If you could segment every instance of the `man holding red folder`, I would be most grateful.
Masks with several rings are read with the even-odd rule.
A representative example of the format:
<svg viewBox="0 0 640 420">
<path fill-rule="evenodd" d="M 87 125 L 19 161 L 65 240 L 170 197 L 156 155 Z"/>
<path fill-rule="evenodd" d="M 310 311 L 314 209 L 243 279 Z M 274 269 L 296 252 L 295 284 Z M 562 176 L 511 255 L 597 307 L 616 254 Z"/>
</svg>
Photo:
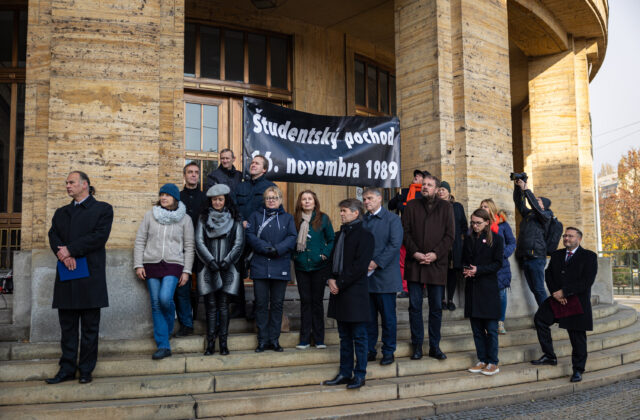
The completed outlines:
<svg viewBox="0 0 640 420">
<path fill-rule="evenodd" d="M 567 227 L 563 237 L 564 249 L 560 249 L 552 253 L 550 262 L 545 272 L 545 281 L 551 295 L 540 306 L 535 315 L 534 320 L 538 337 L 543 353 L 542 357 L 530 363 L 537 365 L 557 365 L 557 359 L 553 349 L 551 332 L 549 327 L 554 323 L 558 322 L 560 327 L 567 330 L 572 347 L 572 359 L 573 373 L 571 377 L 571 382 L 581 382 L 587 359 L 587 348 L 586 331 L 591 331 L 593 327 L 592 310 L 590 301 L 591 291 L 597 272 L 597 254 L 581 247 L 582 232 L 574 227 Z"/>
<path fill-rule="evenodd" d="M 97 201 L 93 196 L 95 189 L 91 185 L 87 175 L 80 171 L 73 171 L 68 176 L 66 182 L 67 194 L 73 199 L 69 204 L 56 210 L 49 233 L 50 246 L 59 261 L 54 287 L 53 308 L 58 310 L 59 321 L 61 329 L 61 345 L 62 355 L 59 362 L 60 368 L 55 377 L 46 379 L 47 384 L 55 384 L 74 379 L 77 369 L 80 373 L 79 382 L 84 384 L 92 381 L 92 372 L 96 364 L 98 353 L 98 340 L 100 317 L 100 308 L 108 307 L 108 300 L 105 269 L 106 263 L 105 245 L 109 237 L 113 219 L 113 208 L 108 203 Z M 80 352 L 78 361 L 78 343 L 80 337 Z"/>
</svg>

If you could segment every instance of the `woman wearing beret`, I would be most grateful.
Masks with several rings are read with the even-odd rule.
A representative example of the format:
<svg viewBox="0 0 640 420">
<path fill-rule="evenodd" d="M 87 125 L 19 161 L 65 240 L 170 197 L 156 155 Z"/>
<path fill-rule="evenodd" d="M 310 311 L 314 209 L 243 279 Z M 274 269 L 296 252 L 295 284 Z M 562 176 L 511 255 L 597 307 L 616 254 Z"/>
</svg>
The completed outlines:
<svg viewBox="0 0 640 420">
<path fill-rule="evenodd" d="M 134 248 L 134 268 L 139 279 L 146 280 L 150 295 L 154 333 L 157 349 L 152 358 L 156 360 L 171 356 L 169 338 L 173 328 L 175 315 L 174 292 L 178 285 L 183 286 L 190 278 L 194 255 L 194 232 L 192 220 L 186 213 L 186 207 L 180 200 L 180 192 L 175 184 L 164 184 L 159 192 L 159 200 L 145 215 L 137 233 Z"/>
<path fill-rule="evenodd" d="M 204 355 L 212 355 L 215 351 L 215 338 L 219 337 L 221 355 L 229 355 L 227 340 L 230 320 L 228 306 L 230 296 L 237 296 L 242 279 L 237 265 L 241 257 L 244 245 L 244 231 L 238 211 L 230 196 L 230 188 L 224 184 L 216 184 L 209 188 L 206 195 L 209 199 L 209 206 L 205 208 L 199 218 L 195 233 L 196 251 L 199 258 L 203 264 L 197 275 L 197 286 L 199 294 L 204 297 L 207 326 L 207 345 Z"/>
</svg>

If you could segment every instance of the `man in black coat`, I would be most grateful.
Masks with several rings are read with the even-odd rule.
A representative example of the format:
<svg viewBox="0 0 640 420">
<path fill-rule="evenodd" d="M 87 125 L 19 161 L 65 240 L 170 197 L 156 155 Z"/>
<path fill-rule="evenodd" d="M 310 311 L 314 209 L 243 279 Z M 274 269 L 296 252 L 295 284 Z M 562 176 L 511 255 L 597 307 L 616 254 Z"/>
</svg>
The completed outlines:
<svg viewBox="0 0 640 420">
<path fill-rule="evenodd" d="M 108 203 L 96 201 L 93 195 L 95 191 L 85 173 L 73 170 L 68 176 L 66 182 L 67 194 L 74 199 L 71 203 L 56 210 L 48 235 L 51 249 L 63 265 L 69 270 L 76 270 L 79 258 L 86 258 L 89 273 L 89 277 L 61 281 L 58 268 L 54 285 L 53 308 L 57 308 L 61 330 L 61 343 L 62 355 L 59 362 L 60 368 L 56 376 L 45 381 L 50 384 L 55 384 L 75 378 L 76 370 L 80 371 L 79 383 L 89 383 L 92 379 L 91 374 L 97 362 L 100 309 L 108 306 L 108 299 L 105 270 L 106 260 L 105 244 L 108 240 L 113 220 L 113 208 Z M 81 331 L 80 352 L 78 363 L 78 332 L 79 326 Z"/>
<path fill-rule="evenodd" d="M 567 227 L 563 236 L 563 244 L 565 248 L 552 253 L 550 262 L 545 273 L 546 284 L 552 296 L 545 300 L 536 313 L 534 319 L 539 341 L 544 355 L 531 363 L 535 365 L 557 365 L 557 360 L 553 348 L 552 337 L 549 327 L 558 321 L 560 328 L 567 329 L 572 346 L 572 358 L 573 374 L 570 382 L 580 382 L 585 368 L 587 357 L 587 347 L 586 332 L 593 329 L 592 309 L 590 300 L 592 287 L 597 273 L 597 254 L 581 247 L 582 232 L 574 227 Z M 567 305 L 574 308 L 576 297 L 582 309 L 582 313 L 557 318 L 551 304 L 561 307 Z M 551 302 L 555 300 L 558 304 Z"/>
<path fill-rule="evenodd" d="M 224 184 L 230 187 L 231 191 L 234 191 L 237 185 L 242 182 L 242 175 L 240 171 L 236 170 L 235 166 L 233 165 L 235 161 L 235 156 L 232 150 L 228 148 L 220 150 L 220 164 L 218 168 L 212 171 L 207 175 L 207 179 L 205 185 L 205 193 L 212 186 L 216 184 Z"/>
<path fill-rule="evenodd" d="M 324 385 L 334 385 L 347 384 L 348 389 L 361 388 L 365 383 L 368 344 L 367 333 L 367 325 L 369 321 L 369 294 L 367 274 L 369 264 L 373 257 L 375 243 L 373 234 L 363 227 L 362 218 L 363 210 L 361 202 L 355 199 L 346 199 L 339 203 L 342 224 L 340 232 L 336 236 L 329 266 L 331 274 L 327 282 L 331 293 L 328 310 L 328 316 L 337 320 L 340 340 L 340 371 L 334 379 L 324 382 Z M 354 350 L 355 348 L 356 361 L 354 367 Z"/>
</svg>

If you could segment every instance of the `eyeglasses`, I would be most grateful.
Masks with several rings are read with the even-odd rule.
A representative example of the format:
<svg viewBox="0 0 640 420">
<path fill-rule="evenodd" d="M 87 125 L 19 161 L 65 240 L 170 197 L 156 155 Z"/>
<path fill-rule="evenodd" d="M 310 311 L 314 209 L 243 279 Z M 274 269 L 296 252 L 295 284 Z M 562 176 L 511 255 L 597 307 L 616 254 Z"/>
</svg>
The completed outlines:
<svg viewBox="0 0 640 420">
<path fill-rule="evenodd" d="M 269 196 L 264 198 L 266 199 L 264 200 L 269 201 L 275 201 L 279 200 L 279 197 L 275 196 Z"/>
<path fill-rule="evenodd" d="M 478 226 L 486 222 L 483 222 L 485 221 L 479 222 L 475 221 L 471 221 L 470 224 L 473 225 Z"/>
</svg>

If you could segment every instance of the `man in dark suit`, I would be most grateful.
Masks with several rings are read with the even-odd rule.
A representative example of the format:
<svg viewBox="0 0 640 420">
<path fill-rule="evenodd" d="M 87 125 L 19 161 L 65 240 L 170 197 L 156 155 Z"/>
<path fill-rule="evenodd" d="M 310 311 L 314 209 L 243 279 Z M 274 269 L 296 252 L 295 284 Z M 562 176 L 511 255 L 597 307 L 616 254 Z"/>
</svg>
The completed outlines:
<svg viewBox="0 0 640 420">
<path fill-rule="evenodd" d="M 550 327 L 553 323 L 559 322 L 560 328 L 567 329 L 572 346 L 572 358 L 573 374 L 570 382 L 580 382 L 585 368 L 587 357 L 587 348 L 586 331 L 591 331 L 593 327 L 592 310 L 590 301 L 591 291 L 597 272 L 597 254 L 581 247 L 582 232 L 574 227 L 567 227 L 563 237 L 563 244 L 565 248 L 552 253 L 550 262 L 545 272 L 545 280 L 551 296 L 544 301 L 536 313 L 534 319 L 538 337 L 543 353 L 542 357 L 530 363 L 537 365 L 557 365 L 557 359 L 554 352 Z M 576 296 L 582 309 L 583 313 L 557 318 L 552 307 L 553 299 L 562 306 L 569 304 L 574 308 Z"/>
<path fill-rule="evenodd" d="M 98 340 L 100 317 L 100 308 L 108 307 L 108 299 L 105 270 L 106 260 L 105 245 L 109 237 L 113 219 L 113 208 L 107 203 L 97 201 L 93 196 L 95 189 L 91 186 L 87 175 L 79 171 L 73 171 L 67 176 L 66 187 L 68 195 L 73 198 L 71 203 L 56 210 L 48 235 L 51 249 L 68 270 L 76 270 L 78 258 L 86 257 L 89 277 L 61 281 L 58 269 L 54 286 L 53 308 L 57 308 L 61 330 L 61 341 L 62 355 L 59 362 L 60 368 L 56 376 L 45 381 L 50 384 L 55 384 L 75 378 L 76 370 L 80 371 L 79 383 L 89 383 L 92 379 L 91 374 L 96 364 L 98 353 Z M 79 362 L 77 362 L 78 349 L 79 327 L 81 332 Z"/>
<path fill-rule="evenodd" d="M 340 371 L 334 379 L 324 382 L 323 385 L 334 385 L 347 384 L 347 389 L 356 389 L 362 387 L 365 383 L 367 360 L 367 326 L 370 316 L 367 271 L 373 256 L 375 243 L 373 234 L 363 227 L 362 219 L 363 209 L 359 199 L 346 199 L 339 203 L 342 225 L 340 231 L 336 236 L 329 266 L 331 274 L 327 282 L 331 292 L 328 310 L 328 316 L 337 320 L 340 340 Z M 356 355 L 354 364 L 354 350 Z"/>
</svg>

